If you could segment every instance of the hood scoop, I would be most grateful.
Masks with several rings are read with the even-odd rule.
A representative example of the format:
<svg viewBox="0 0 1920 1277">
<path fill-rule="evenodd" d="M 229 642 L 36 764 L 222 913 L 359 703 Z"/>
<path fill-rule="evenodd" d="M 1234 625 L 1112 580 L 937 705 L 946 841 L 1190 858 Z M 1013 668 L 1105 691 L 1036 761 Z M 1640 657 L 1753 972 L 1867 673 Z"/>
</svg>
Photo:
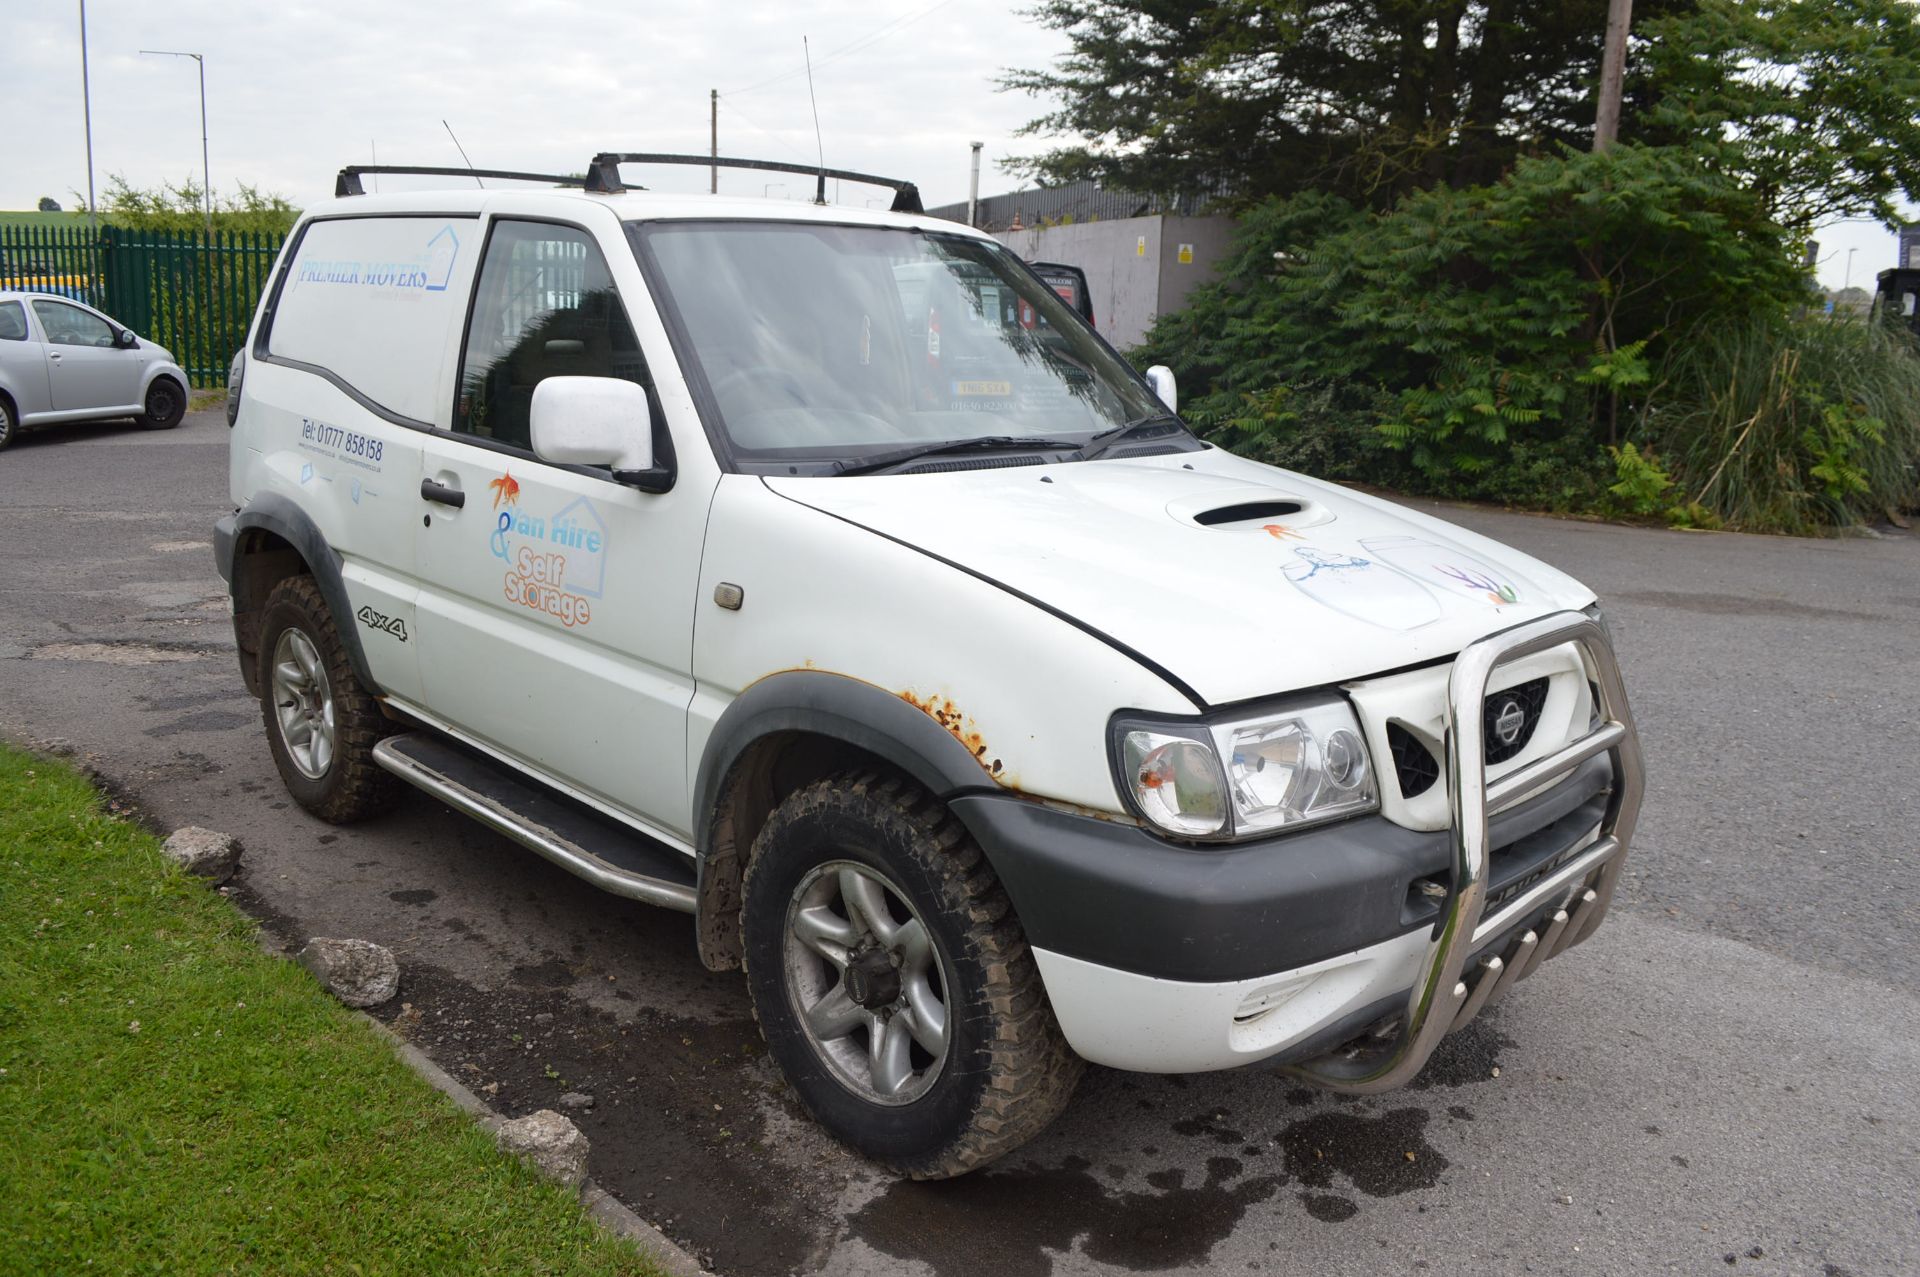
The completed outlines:
<svg viewBox="0 0 1920 1277">
<path fill-rule="evenodd" d="M 1301 514 L 1305 508 L 1303 502 L 1282 499 L 1250 501 L 1215 507 L 1192 515 L 1193 522 L 1207 527 L 1278 520 Z"/>
<path fill-rule="evenodd" d="M 1167 513 L 1178 521 L 1203 529 L 1224 532 L 1243 533 L 1282 528 L 1285 535 L 1333 522 L 1336 516 L 1326 505 L 1309 497 L 1266 486 L 1231 485 L 1176 500 L 1166 507 Z"/>
</svg>

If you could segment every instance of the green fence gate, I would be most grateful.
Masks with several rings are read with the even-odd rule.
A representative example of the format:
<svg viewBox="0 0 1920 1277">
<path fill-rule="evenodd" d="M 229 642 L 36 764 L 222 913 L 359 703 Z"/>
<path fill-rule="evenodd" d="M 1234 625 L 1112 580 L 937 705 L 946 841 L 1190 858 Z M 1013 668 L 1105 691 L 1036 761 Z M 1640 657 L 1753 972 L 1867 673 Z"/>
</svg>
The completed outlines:
<svg viewBox="0 0 1920 1277">
<path fill-rule="evenodd" d="M 0 288 L 29 289 L 73 297 L 91 304 L 140 335 L 169 349 L 195 387 L 222 387 L 232 355 L 241 348 L 254 309 L 285 236 L 269 232 L 168 232 L 104 226 L 92 235 L 83 227 L 0 226 Z"/>
</svg>

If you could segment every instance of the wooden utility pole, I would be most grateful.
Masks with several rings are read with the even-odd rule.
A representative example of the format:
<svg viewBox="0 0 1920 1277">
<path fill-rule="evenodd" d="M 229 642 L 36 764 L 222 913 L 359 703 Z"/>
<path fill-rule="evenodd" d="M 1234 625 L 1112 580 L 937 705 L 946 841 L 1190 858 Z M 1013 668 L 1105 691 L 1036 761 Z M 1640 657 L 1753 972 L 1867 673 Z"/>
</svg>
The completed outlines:
<svg viewBox="0 0 1920 1277">
<path fill-rule="evenodd" d="M 710 166 L 710 194 L 717 194 L 717 89 L 710 89 L 710 158 L 712 162 Z"/>
<path fill-rule="evenodd" d="M 1631 0 L 1610 0 L 1602 63 L 1594 145 L 1594 152 L 1605 152 L 1618 139 L 1626 51 L 1631 15 Z"/>
</svg>

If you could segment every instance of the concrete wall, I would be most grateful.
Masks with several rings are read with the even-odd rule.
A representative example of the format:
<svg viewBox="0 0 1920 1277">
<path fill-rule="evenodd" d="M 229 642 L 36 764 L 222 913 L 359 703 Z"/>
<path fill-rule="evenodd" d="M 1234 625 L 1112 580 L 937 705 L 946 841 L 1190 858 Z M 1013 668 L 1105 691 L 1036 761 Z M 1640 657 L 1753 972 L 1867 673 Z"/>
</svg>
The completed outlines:
<svg viewBox="0 0 1920 1277">
<path fill-rule="evenodd" d="M 1230 218 L 1213 215 L 1209 217 L 1163 217 L 1162 237 L 1166 248 L 1161 260 L 1158 313 L 1162 314 L 1181 309 L 1194 288 L 1215 278 L 1217 265 L 1230 251 L 1236 223 Z M 1184 244 L 1191 249 L 1183 258 L 1181 249 Z"/>
<path fill-rule="evenodd" d="M 1212 278 L 1213 268 L 1228 248 L 1234 223 L 1226 217 L 1167 217 L 1158 216 L 1079 222 L 1066 225 L 996 233 L 997 238 L 1027 260 L 1056 262 L 1080 267 L 1087 274 L 1098 329 L 1122 352 L 1139 343 L 1157 315 L 1179 307 L 1194 286 Z M 1189 246 L 1188 260 L 1181 261 L 1181 245 Z"/>
</svg>

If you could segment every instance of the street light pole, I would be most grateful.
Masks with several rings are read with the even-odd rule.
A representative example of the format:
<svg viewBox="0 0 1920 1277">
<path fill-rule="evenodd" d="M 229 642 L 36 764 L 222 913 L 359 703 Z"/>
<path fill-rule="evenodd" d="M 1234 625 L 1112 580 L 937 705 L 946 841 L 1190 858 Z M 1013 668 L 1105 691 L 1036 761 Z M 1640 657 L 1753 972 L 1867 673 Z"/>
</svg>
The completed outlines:
<svg viewBox="0 0 1920 1277">
<path fill-rule="evenodd" d="M 83 78 L 83 115 L 84 119 L 88 182 L 88 226 L 90 243 L 95 233 L 95 194 L 90 112 L 90 84 L 87 51 L 85 0 L 79 0 L 79 17 Z"/>
<path fill-rule="evenodd" d="M 188 57 L 194 59 L 198 65 L 203 151 L 203 180 L 206 228 L 210 236 L 213 228 L 211 215 L 212 193 L 210 176 L 204 68 L 204 57 L 201 53 L 142 49 L 140 53 L 164 56 Z"/>
<path fill-rule="evenodd" d="M 1850 286 L 1852 265 L 1854 254 L 1858 251 L 1857 247 L 1850 247 L 1847 254 L 1845 274 L 1843 284 L 1843 291 Z"/>
</svg>

